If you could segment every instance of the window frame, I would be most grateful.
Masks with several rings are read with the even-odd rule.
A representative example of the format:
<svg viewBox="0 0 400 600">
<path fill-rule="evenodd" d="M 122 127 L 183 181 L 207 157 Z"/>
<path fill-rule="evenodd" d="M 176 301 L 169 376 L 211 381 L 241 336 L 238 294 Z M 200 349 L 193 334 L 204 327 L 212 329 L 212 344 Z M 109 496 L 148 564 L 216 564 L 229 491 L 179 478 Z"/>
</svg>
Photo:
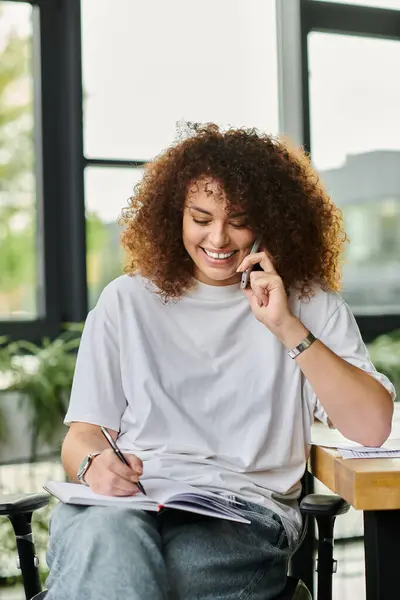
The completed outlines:
<svg viewBox="0 0 400 600">
<path fill-rule="evenodd" d="M 310 97 L 309 83 L 308 34 L 312 32 L 319 32 L 395 40 L 400 42 L 400 10 L 320 1 L 321 0 L 300 0 L 300 5 L 301 71 L 302 112 L 303 126 L 303 144 L 312 157 L 311 132 Z M 381 334 L 387 333 L 400 328 L 400 310 L 398 314 L 366 315 L 355 315 L 359 327 L 364 340 L 367 344 Z"/>
<path fill-rule="evenodd" d="M 39 113 L 35 117 L 40 126 L 36 149 L 43 158 L 36 172 L 38 229 L 42 247 L 45 301 L 45 316 L 31 321 L 0 321 L 0 333 L 11 338 L 37 341 L 46 336 L 53 337 L 60 332 L 65 322 L 84 322 L 88 311 L 86 260 L 86 238 L 84 174 L 85 167 L 143 167 L 147 161 L 138 159 L 125 160 L 102 158 L 85 158 L 83 147 L 83 135 L 81 21 L 81 0 L 7 0 L 15 2 L 24 2 L 40 9 L 34 20 L 34 36 L 40 68 L 40 78 L 34 73 L 35 96 L 39 101 Z M 277 7 L 280 132 L 289 134 L 311 152 L 307 40 L 308 32 L 319 31 L 400 40 L 400 10 L 342 4 L 312 0 L 278 0 Z M 378 335 L 400 327 L 400 315 L 359 315 L 357 320 L 365 341 L 369 342 Z M 297 89 L 293 94 L 293 80 Z"/>
<path fill-rule="evenodd" d="M 84 321 L 87 313 L 86 284 L 84 200 L 83 195 L 83 158 L 80 5 L 80 0 L 7 0 L 13 2 L 23 2 L 38 9 L 33 15 L 33 40 L 34 50 L 33 73 L 35 96 L 34 108 L 37 131 L 35 135 L 35 151 L 40 160 L 36 163 L 37 243 L 42 250 L 39 260 L 43 260 L 42 270 L 44 282 L 44 316 L 29 321 L 9 320 L 0 322 L 0 332 L 12 339 L 24 339 L 37 341 L 46 336 L 53 337 L 61 331 L 64 323 Z"/>
</svg>

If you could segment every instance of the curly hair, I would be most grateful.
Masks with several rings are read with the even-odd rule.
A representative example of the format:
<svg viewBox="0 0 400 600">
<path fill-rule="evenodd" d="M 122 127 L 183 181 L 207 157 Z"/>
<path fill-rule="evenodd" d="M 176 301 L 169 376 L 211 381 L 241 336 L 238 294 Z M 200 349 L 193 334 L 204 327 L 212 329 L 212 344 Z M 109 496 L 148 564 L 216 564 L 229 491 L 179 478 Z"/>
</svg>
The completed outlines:
<svg viewBox="0 0 400 600">
<path fill-rule="evenodd" d="M 287 291 L 296 290 L 300 298 L 311 297 L 316 283 L 333 290 L 340 289 L 341 268 L 340 257 L 347 239 L 343 226 L 342 214 L 324 190 L 308 156 L 301 150 L 290 148 L 289 144 L 273 136 L 261 134 L 254 129 L 231 129 L 223 132 L 216 124 L 192 125 L 191 135 L 176 142 L 147 165 L 142 179 L 136 187 L 119 221 L 125 228 L 120 238 L 130 260 L 124 271 L 128 273 L 140 272 L 157 286 L 164 300 L 181 297 L 193 285 L 192 262 L 182 242 L 182 224 L 184 204 L 190 185 L 205 175 L 218 181 L 225 193 L 229 207 L 239 207 L 246 212 L 250 229 L 259 237 L 270 255 Z"/>
</svg>

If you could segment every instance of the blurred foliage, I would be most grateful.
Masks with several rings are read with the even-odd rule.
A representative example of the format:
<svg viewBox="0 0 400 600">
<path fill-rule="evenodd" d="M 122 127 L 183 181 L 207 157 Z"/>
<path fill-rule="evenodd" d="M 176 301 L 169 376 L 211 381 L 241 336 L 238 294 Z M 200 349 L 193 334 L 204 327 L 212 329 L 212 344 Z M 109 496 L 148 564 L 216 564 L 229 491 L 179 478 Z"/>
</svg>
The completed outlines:
<svg viewBox="0 0 400 600">
<path fill-rule="evenodd" d="M 104 223 L 97 214 L 93 212 L 88 212 L 86 216 L 87 263 L 88 299 L 89 309 L 93 308 L 101 292 L 108 283 L 123 273 L 123 268 L 125 257 L 124 252 L 120 243 L 120 227 L 115 223 Z"/>
<path fill-rule="evenodd" d="M 400 390 L 400 328 L 390 333 L 378 336 L 368 347 L 372 361 L 377 369 L 388 377 L 395 386 L 397 394 L 397 400 L 399 400 Z"/>
<path fill-rule="evenodd" d="M 28 291 L 33 289 L 36 274 L 35 253 L 34 182 L 33 171 L 34 167 L 33 146 L 33 88 L 31 72 L 31 37 L 22 36 L 11 28 L 4 39 L 0 54 L 0 239 L 0 265 L 2 302 L 3 310 L 26 310 L 25 302 L 32 294 Z M 4 11 L 0 11 L 0 19 L 2 20 Z"/>
<path fill-rule="evenodd" d="M 0 370 L 3 374 L 6 384 L 0 392 L 19 392 L 16 398 L 20 408 L 26 407 L 28 411 L 30 427 L 33 435 L 32 439 L 31 460 L 35 459 L 38 442 L 50 444 L 58 438 L 63 426 L 63 420 L 67 409 L 76 361 L 76 352 L 80 342 L 83 324 L 67 324 L 65 330 L 59 336 L 52 340 L 45 337 L 39 345 L 23 340 L 7 343 L 7 337 L 0 338 Z"/>
<path fill-rule="evenodd" d="M 37 278 L 37 253 L 36 194 L 34 159 L 34 126 L 32 56 L 32 36 L 19 33 L 8 24 L 7 11 L 0 8 L 0 21 L 6 33 L 0 44 L 0 254 L 0 319 L 18 313 L 31 316 L 36 314 L 35 293 Z M 94 211 L 88 211 L 86 216 L 87 254 L 89 305 L 93 306 L 105 285 L 123 272 L 123 258 L 119 240 L 119 229 L 114 223 L 106 224 Z"/>
<path fill-rule="evenodd" d="M 21 179 L 25 179 L 26 173 L 32 172 L 33 166 L 33 130 L 31 64 L 31 38 L 27 36 L 22 36 L 14 31 L 10 31 L 0 55 L 0 147 L 6 150 L 2 155 L 0 161 L 0 190 L 8 189 L 12 186 L 20 185 Z M 0 10 L 0 20 L 3 14 Z"/>
</svg>

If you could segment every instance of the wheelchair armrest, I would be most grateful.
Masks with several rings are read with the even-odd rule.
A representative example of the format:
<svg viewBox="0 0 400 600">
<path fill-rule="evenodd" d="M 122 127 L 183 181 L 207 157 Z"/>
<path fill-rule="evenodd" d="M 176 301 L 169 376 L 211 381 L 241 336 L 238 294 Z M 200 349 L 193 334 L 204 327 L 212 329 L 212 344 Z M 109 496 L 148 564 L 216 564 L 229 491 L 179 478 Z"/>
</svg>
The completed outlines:
<svg viewBox="0 0 400 600">
<path fill-rule="evenodd" d="M 300 508 L 303 515 L 311 516 L 316 518 L 323 517 L 335 517 L 347 513 L 351 506 L 346 501 L 336 494 L 319 494 L 316 493 L 305 496 L 300 503 Z"/>
<path fill-rule="evenodd" d="M 32 512 L 45 506 L 48 504 L 50 497 L 49 493 L 22 494 L 0 495 L 0 516 L 10 516 Z"/>
</svg>

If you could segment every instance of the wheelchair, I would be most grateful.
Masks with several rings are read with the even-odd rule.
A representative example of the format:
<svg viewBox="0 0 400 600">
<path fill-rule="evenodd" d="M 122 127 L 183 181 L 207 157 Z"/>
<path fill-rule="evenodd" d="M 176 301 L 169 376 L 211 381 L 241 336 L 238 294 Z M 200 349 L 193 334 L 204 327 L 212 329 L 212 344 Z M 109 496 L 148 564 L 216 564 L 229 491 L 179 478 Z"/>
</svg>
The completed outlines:
<svg viewBox="0 0 400 600">
<path fill-rule="evenodd" d="M 41 590 L 38 567 L 38 559 L 35 553 L 31 523 L 32 515 L 34 511 L 47 505 L 49 501 L 49 495 L 45 493 L 28 494 L 0 495 L 0 516 L 7 516 L 11 521 L 16 537 L 18 557 L 18 563 L 22 576 L 26 600 L 44 600 L 47 592 Z M 335 570 L 336 563 L 333 559 L 333 538 L 334 523 L 337 516 L 346 513 L 350 508 L 349 504 L 337 495 L 308 494 L 300 501 L 300 508 L 304 518 L 303 539 L 310 519 L 315 518 L 318 529 L 318 565 L 317 569 L 318 579 L 317 587 L 318 591 L 315 600 L 332 600 L 332 575 Z M 288 575 L 285 589 L 275 600 L 313 600 L 308 588 L 301 579 Z"/>
</svg>

